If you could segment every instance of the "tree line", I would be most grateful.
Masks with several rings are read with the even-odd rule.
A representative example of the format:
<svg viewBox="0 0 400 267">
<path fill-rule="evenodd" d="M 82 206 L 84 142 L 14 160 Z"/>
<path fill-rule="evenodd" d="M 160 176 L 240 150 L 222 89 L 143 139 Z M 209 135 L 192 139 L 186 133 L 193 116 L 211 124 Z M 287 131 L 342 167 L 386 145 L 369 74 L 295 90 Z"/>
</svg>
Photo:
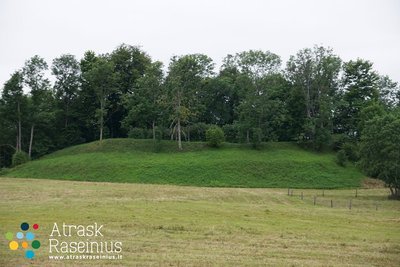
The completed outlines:
<svg viewBox="0 0 400 267">
<path fill-rule="evenodd" d="M 177 140 L 177 147 L 182 150 L 182 141 L 195 141 L 204 140 L 206 131 L 212 124 L 221 127 L 227 141 L 257 144 L 268 141 L 295 141 L 303 146 L 318 150 L 329 148 L 346 150 L 346 157 L 358 160 L 354 147 L 356 147 L 368 122 L 377 115 L 398 114 L 400 97 L 399 86 L 387 76 L 381 76 L 373 68 L 372 62 L 360 59 L 344 62 L 329 48 L 317 46 L 300 50 L 283 65 L 280 56 L 269 51 L 251 50 L 226 56 L 220 69 L 216 70 L 215 65 L 211 58 L 203 54 L 192 54 L 172 57 L 166 69 L 160 61 L 153 61 L 149 55 L 139 47 L 122 44 L 110 53 L 100 55 L 88 50 L 79 61 L 74 55 L 66 54 L 54 59 L 50 65 L 42 58 L 36 55 L 26 61 L 21 69 L 13 73 L 2 89 L 0 103 L 0 167 L 11 166 L 11 158 L 15 151 L 25 151 L 29 156 L 34 158 L 67 146 L 108 138 L 123 138 L 127 137 Z M 46 77 L 47 71 L 51 71 L 53 83 Z"/>
</svg>

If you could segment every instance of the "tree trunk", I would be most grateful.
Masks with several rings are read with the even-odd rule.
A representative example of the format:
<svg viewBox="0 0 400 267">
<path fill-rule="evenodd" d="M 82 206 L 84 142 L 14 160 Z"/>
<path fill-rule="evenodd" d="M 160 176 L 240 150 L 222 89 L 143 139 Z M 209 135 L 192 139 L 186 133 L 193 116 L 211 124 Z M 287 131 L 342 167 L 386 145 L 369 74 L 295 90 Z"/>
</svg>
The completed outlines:
<svg viewBox="0 0 400 267">
<path fill-rule="evenodd" d="M 389 188 L 391 192 L 390 200 L 391 199 L 400 199 L 400 193 L 399 188 L 398 188 L 394 186 L 389 186 Z"/>
<path fill-rule="evenodd" d="M 181 134 L 181 126 L 180 119 L 178 116 L 177 124 L 178 140 L 178 146 L 179 150 L 182 150 Z"/>
<path fill-rule="evenodd" d="M 66 105 L 66 109 L 65 124 L 65 128 L 69 127 L 68 126 L 68 122 L 69 110 L 69 105 L 68 101 Z"/>
<path fill-rule="evenodd" d="M 31 158 L 32 146 L 33 142 L 34 130 L 34 124 L 33 123 L 31 127 L 30 138 L 29 149 L 28 153 L 30 159 Z"/>
<path fill-rule="evenodd" d="M 99 141 L 102 142 L 103 136 L 103 123 L 104 125 L 103 119 L 104 121 L 103 114 L 104 104 L 104 100 L 101 100 L 100 105 L 101 105 L 100 110 L 100 134 Z"/>
<path fill-rule="evenodd" d="M 246 135 L 246 139 L 247 143 L 250 143 L 249 130 L 247 130 Z"/>
<path fill-rule="evenodd" d="M 18 126 L 17 143 L 17 150 L 19 153 L 22 149 L 21 142 L 22 137 L 20 136 L 22 136 L 21 123 L 21 115 L 20 108 L 20 104 L 18 101 L 18 107 L 17 105 L 18 111 Z"/>
<path fill-rule="evenodd" d="M 153 120 L 152 125 L 153 139 L 154 142 L 156 139 L 155 127 L 155 123 Z"/>
</svg>

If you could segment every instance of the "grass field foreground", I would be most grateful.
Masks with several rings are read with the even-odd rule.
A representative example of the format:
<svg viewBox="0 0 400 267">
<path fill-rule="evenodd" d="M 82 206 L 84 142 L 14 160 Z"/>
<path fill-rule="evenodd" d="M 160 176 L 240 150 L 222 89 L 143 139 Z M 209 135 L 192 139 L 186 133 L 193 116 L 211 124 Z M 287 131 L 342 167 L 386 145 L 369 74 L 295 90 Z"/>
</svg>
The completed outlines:
<svg viewBox="0 0 400 267">
<path fill-rule="evenodd" d="M 48 237 L 53 223 L 86 224 L 98 223 L 104 225 L 103 233 L 107 239 L 123 241 L 123 259 L 119 261 L 79 261 L 79 265 L 104 266 L 290 266 L 400 266 L 400 202 L 387 200 L 388 189 L 358 189 L 358 198 L 354 198 L 354 190 L 325 190 L 323 198 L 320 190 L 294 190 L 294 197 L 287 196 L 287 189 L 256 189 L 184 187 L 165 185 L 128 184 L 4 178 L 0 179 L 0 232 L 5 233 L 23 221 L 35 222 L 41 225 L 38 237 L 42 240 L 42 247 L 37 253 L 37 258 L 28 262 L 19 251 L 10 251 L 3 234 L 0 244 L 0 266 L 59 266 L 61 263 L 48 260 Z M 313 195 L 319 195 L 317 205 L 313 205 Z M 350 211 L 347 205 L 351 198 L 353 206 Z M 63 265 L 72 266 L 73 262 L 62 262 Z M 334 208 L 329 207 L 331 198 L 334 202 Z M 300 200 L 300 192 L 304 193 L 304 199 Z"/>
</svg>

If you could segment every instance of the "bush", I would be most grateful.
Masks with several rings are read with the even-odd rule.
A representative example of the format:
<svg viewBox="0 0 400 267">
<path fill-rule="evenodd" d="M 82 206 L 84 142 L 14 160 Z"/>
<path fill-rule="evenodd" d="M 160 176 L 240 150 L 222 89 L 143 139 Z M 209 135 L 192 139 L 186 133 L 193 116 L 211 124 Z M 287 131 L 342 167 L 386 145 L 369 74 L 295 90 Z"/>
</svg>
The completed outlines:
<svg viewBox="0 0 400 267">
<path fill-rule="evenodd" d="M 343 144 L 342 150 L 344 150 L 346 155 L 347 159 L 353 162 L 355 162 L 359 160 L 359 155 L 358 146 L 354 143 L 347 143 Z"/>
<path fill-rule="evenodd" d="M 14 153 L 12 157 L 12 163 L 13 167 L 14 167 L 21 164 L 28 162 L 30 160 L 28 154 L 22 151 L 20 151 L 15 153 Z"/>
<path fill-rule="evenodd" d="M 128 137 L 130 138 L 141 139 L 145 139 L 147 134 L 147 131 L 145 129 L 139 128 L 131 128 L 128 133 Z"/>
<path fill-rule="evenodd" d="M 240 141 L 240 129 L 239 125 L 235 124 L 227 124 L 222 127 L 225 137 L 226 137 L 226 141 L 233 143 L 236 143 Z"/>
<path fill-rule="evenodd" d="M 211 126 L 204 123 L 195 123 L 194 125 L 188 126 L 186 130 L 187 130 L 188 134 L 190 134 L 190 139 L 192 141 L 205 141 L 206 139 L 206 132 L 210 127 Z M 189 132 L 190 130 L 190 133 Z"/>
<path fill-rule="evenodd" d="M 343 146 L 345 143 L 350 141 L 350 139 L 348 135 L 344 134 L 333 134 L 332 137 L 332 142 L 331 146 L 334 151 L 338 151 L 343 148 Z"/>
<path fill-rule="evenodd" d="M 340 149 L 336 155 L 336 163 L 341 166 L 344 167 L 346 164 L 347 158 L 346 153 L 342 148 L 341 151 Z"/>
<path fill-rule="evenodd" d="M 211 126 L 206 132 L 206 139 L 209 146 L 214 147 L 220 147 L 224 141 L 225 139 L 224 133 L 222 129 L 220 127 L 216 126 Z"/>
</svg>

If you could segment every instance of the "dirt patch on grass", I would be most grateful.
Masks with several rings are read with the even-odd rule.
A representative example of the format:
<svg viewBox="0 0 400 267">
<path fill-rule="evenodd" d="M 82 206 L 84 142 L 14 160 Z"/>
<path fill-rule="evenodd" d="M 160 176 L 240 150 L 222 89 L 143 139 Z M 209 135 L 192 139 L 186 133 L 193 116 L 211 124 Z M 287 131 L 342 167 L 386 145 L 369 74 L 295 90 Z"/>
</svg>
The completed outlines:
<svg viewBox="0 0 400 267">
<path fill-rule="evenodd" d="M 362 183 L 362 187 L 367 189 L 376 188 L 383 188 L 385 187 L 385 183 L 382 180 L 370 178 L 365 178 Z"/>
</svg>

